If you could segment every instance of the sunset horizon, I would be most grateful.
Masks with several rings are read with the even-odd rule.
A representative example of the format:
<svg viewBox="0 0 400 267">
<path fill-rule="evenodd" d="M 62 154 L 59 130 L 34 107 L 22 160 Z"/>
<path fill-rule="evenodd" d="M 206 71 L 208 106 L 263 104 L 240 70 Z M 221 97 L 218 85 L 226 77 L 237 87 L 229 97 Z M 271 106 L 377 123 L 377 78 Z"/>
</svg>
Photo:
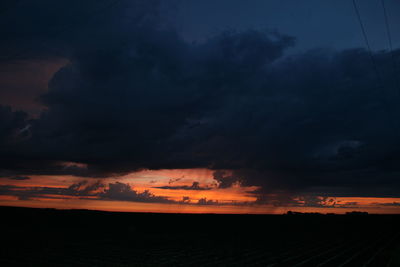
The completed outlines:
<svg viewBox="0 0 400 267">
<path fill-rule="evenodd" d="M 145 170 L 127 174 L 122 177 L 104 178 L 100 179 L 68 176 L 37 175 L 29 177 L 12 177 L 8 180 L 0 180 L 0 206 L 14 206 L 44 208 L 71 209 L 83 209 L 109 211 L 134 212 L 179 213 L 211 213 L 234 214 L 284 214 L 289 211 L 345 214 L 351 211 L 364 211 L 373 214 L 397 214 L 400 203 L 400 198 L 378 197 L 358 197 L 344 196 L 338 197 L 297 195 L 293 193 L 290 197 L 290 201 L 282 199 L 280 195 L 273 194 L 269 196 L 270 201 L 261 200 L 258 193 L 259 187 L 253 186 L 242 186 L 240 182 L 225 188 L 220 186 L 221 182 L 215 179 L 215 171 L 207 169 L 172 169 L 168 170 Z M 224 171 L 225 175 L 230 171 Z M 124 196 L 115 195 L 119 193 Z M 217 174 L 221 173 L 220 169 Z"/>
<path fill-rule="evenodd" d="M 5 0 L 0 3 L 0 197 L 1 229 L 5 236 L 0 248 L 0 266 L 245 266 L 304 267 L 328 266 L 400 267 L 400 71 L 400 0 L 305 0 L 56 0 Z"/>
</svg>

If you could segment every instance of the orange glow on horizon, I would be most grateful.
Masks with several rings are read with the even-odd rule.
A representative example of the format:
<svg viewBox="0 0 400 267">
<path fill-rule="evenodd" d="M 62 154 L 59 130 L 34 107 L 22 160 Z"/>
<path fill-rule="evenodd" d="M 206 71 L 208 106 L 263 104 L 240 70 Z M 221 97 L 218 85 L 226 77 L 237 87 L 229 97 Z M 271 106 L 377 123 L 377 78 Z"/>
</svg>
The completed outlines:
<svg viewBox="0 0 400 267">
<path fill-rule="evenodd" d="M 243 187 L 238 184 L 228 188 L 218 188 L 218 183 L 213 178 L 213 171 L 206 169 L 182 169 L 178 170 L 146 170 L 119 177 L 114 177 L 98 179 L 70 176 L 57 176 L 35 175 L 26 180 L 0 179 L 0 186 L 18 186 L 13 189 L 16 195 L 0 195 L 0 205 L 66 209 L 88 209 L 112 211 L 137 212 L 197 213 L 251 213 L 282 214 L 289 210 L 303 212 L 342 213 L 354 210 L 367 211 L 371 213 L 400 213 L 400 198 L 347 197 L 334 197 L 335 206 L 325 207 L 316 206 L 312 207 L 297 205 L 276 207 L 270 204 L 256 204 L 256 195 L 251 193 L 258 187 Z M 80 188 L 99 182 L 106 185 L 118 182 L 130 185 L 131 189 L 139 193 L 147 190 L 157 197 L 162 197 L 177 203 L 151 203 L 127 201 L 107 200 L 96 195 L 66 195 L 54 194 L 48 191 L 41 193 L 41 188 L 52 188 L 61 192 L 68 189 L 72 185 L 83 181 L 87 182 Z M 33 189 L 40 193 L 27 198 L 19 197 L 19 193 Z M 214 202 L 207 205 L 199 205 L 198 201 L 205 198 Z M 193 182 L 198 182 L 199 187 L 208 190 L 191 189 Z M 188 197 L 185 203 L 180 203 L 184 197 Z"/>
<path fill-rule="evenodd" d="M 101 210 L 106 211 L 129 212 L 145 212 L 168 213 L 210 213 L 233 214 L 283 214 L 288 211 L 330 213 L 343 214 L 349 211 L 366 211 L 372 214 L 399 214 L 399 208 L 393 207 L 355 207 L 350 209 L 344 208 L 330 208 L 308 207 L 276 207 L 269 205 L 240 206 L 228 205 L 196 205 L 174 204 L 147 203 L 119 201 L 69 199 L 65 200 L 55 199 L 51 199 L 41 200 L 37 199 L 33 200 L 24 200 L 10 199 L 7 195 L 7 200 L 0 196 L 0 206 L 18 206 L 36 208 L 76 209 Z"/>
</svg>

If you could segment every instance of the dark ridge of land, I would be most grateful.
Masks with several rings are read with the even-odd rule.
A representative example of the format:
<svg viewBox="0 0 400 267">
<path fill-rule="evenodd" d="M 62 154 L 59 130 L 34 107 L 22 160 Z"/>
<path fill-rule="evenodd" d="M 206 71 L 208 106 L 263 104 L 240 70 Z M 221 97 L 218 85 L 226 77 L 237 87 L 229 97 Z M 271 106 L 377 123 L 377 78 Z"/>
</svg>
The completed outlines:
<svg viewBox="0 0 400 267">
<path fill-rule="evenodd" d="M 244 215 L 127 213 L 80 210 L 65 210 L 0 207 L 1 242 L 0 253 L 0 266 L 195 266 L 384 266 L 399 266 L 398 258 L 400 239 L 400 215 L 371 215 L 355 213 L 348 215 L 294 214 L 290 215 Z"/>
</svg>

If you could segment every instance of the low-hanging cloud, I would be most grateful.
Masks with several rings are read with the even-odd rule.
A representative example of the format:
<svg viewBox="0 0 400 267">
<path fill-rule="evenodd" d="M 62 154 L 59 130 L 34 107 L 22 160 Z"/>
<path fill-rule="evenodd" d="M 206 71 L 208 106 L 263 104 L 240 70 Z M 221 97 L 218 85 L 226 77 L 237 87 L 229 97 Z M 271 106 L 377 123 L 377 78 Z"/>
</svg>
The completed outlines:
<svg viewBox="0 0 400 267">
<path fill-rule="evenodd" d="M 195 190 L 199 191 L 208 190 L 214 189 L 211 187 L 205 187 L 200 185 L 199 182 L 193 182 L 192 185 L 188 186 L 189 185 L 172 186 L 168 185 L 163 186 L 153 187 L 154 188 L 162 189 L 175 190 Z"/>
<path fill-rule="evenodd" d="M 140 192 L 134 189 L 128 184 L 118 182 L 105 184 L 100 181 L 93 183 L 89 183 L 85 180 L 80 182 L 74 183 L 67 187 L 42 187 L 38 186 L 34 187 L 3 185 L 0 186 L 0 195 L 4 195 L 15 196 L 22 200 L 27 200 L 35 198 L 42 199 L 68 199 L 72 197 L 83 199 L 100 200 L 123 201 L 154 203 L 174 203 L 174 201 L 162 196 L 156 196 L 147 190 Z"/>
</svg>

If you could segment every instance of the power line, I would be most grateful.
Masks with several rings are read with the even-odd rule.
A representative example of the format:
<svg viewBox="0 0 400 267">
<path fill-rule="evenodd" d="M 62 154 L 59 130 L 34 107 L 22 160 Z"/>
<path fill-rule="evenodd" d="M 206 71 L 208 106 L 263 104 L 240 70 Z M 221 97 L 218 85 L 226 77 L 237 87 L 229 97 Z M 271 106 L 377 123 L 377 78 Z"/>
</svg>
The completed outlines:
<svg viewBox="0 0 400 267">
<path fill-rule="evenodd" d="M 384 1 L 385 0 L 381 0 L 381 2 L 383 9 L 385 21 L 386 31 L 387 31 L 389 44 L 390 52 L 392 52 L 393 48 L 392 44 L 392 40 L 390 30 L 386 8 Z"/>
<path fill-rule="evenodd" d="M 357 5 L 356 0 L 352 0 L 353 4 L 362 32 L 364 39 L 368 52 L 373 68 L 375 72 L 378 84 L 378 87 L 383 87 L 383 84 L 380 76 L 378 70 L 377 65 L 373 56 L 373 55 L 370 44 L 369 43 L 365 28 L 363 24 L 359 10 Z"/>
<path fill-rule="evenodd" d="M 400 92 L 400 82 L 397 73 L 397 67 L 396 60 L 394 55 L 393 50 L 392 40 L 391 33 L 388 20 L 388 17 L 384 0 L 381 0 L 381 2 L 383 10 L 385 22 L 386 31 L 388 36 L 388 40 L 390 53 L 393 65 L 393 73 L 395 78 L 396 84 L 398 88 L 399 94 Z"/>
<path fill-rule="evenodd" d="M 376 75 L 377 83 L 379 89 L 381 89 L 380 91 L 382 92 L 384 85 L 378 70 L 378 68 L 373 55 L 368 39 L 365 28 L 363 24 L 359 10 L 357 5 L 356 0 L 352 0 L 356 15 L 357 15 L 358 21 L 360 25 L 364 39 L 373 68 L 374 71 Z M 381 94 L 381 100 L 384 105 L 389 117 L 393 115 L 394 111 L 391 106 L 387 101 L 386 97 L 385 96 Z M 398 136 L 400 128 L 399 130 L 400 125 L 398 121 L 397 121 L 395 117 L 394 120 L 391 120 L 393 124 L 394 129 L 393 129 L 395 134 Z"/>
</svg>

